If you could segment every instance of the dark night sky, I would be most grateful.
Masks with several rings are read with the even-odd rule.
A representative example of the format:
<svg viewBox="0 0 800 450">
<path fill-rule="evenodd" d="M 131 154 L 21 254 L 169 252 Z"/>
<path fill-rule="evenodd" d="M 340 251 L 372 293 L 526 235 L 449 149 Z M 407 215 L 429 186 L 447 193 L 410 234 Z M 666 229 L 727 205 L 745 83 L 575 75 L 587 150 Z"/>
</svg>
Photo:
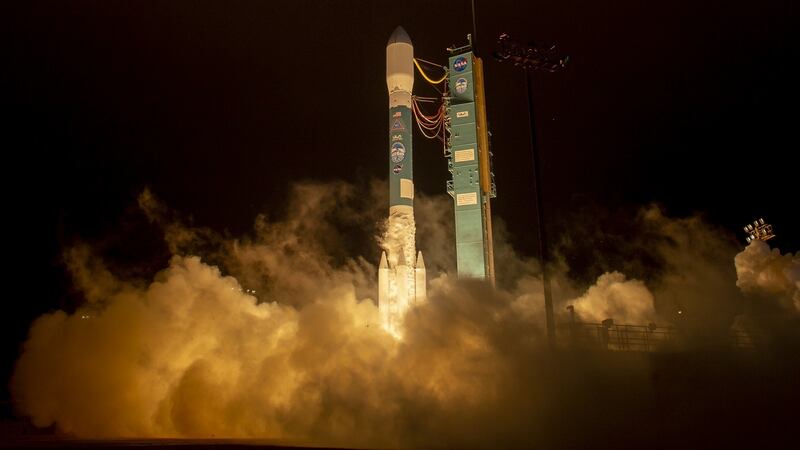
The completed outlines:
<svg viewBox="0 0 800 450">
<path fill-rule="evenodd" d="M 280 209 L 291 182 L 302 179 L 351 181 L 386 177 L 387 102 L 384 45 L 394 27 L 402 24 L 413 39 L 417 57 L 444 62 L 448 45 L 463 43 L 472 26 L 468 1 L 296 1 L 24 2 L 0 7 L 2 31 L 3 148 L 6 239 L 14 250 L 6 259 L 14 267 L 6 280 L 25 288 L 4 300 L 12 312 L 4 315 L 3 366 L 7 374 L 32 317 L 61 305 L 66 277 L 58 261 L 62 244 L 76 238 L 93 239 L 113 231 L 145 185 L 196 223 L 237 234 L 249 230 L 256 213 Z M 496 36 L 504 30 L 521 39 L 555 42 L 572 60 L 565 73 L 535 75 L 536 115 L 542 155 L 548 225 L 556 236 L 567 217 L 588 205 L 614 210 L 659 201 L 673 216 L 697 212 L 742 238 L 741 225 L 761 215 L 774 224 L 782 251 L 800 251 L 800 221 L 797 216 L 798 148 L 795 138 L 798 73 L 794 67 L 798 31 L 796 6 L 790 1 L 570 1 L 478 2 L 478 51 L 486 60 L 487 95 L 499 195 L 492 210 L 505 220 L 521 251 L 535 254 L 526 103 L 522 71 L 490 60 Z M 426 194 L 442 194 L 448 176 L 440 145 L 415 135 L 415 184 Z M 417 76 L 420 94 L 431 94 Z"/>
</svg>

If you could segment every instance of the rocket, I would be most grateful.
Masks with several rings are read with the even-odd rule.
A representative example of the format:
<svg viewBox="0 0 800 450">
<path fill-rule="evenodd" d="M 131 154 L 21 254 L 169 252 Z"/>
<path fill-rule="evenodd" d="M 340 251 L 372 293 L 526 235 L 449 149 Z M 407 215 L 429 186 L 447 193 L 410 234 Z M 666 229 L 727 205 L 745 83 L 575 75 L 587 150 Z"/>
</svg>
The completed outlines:
<svg viewBox="0 0 800 450">
<path fill-rule="evenodd" d="M 398 26 L 391 35 L 386 47 L 386 79 L 389 96 L 389 219 L 385 245 L 388 251 L 382 253 L 378 273 L 378 305 L 383 327 L 392 334 L 399 336 L 404 315 L 410 307 L 426 299 L 426 274 L 422 253 L 416 251 L 413 200 L 414 196 L 412 134 L 413 129 L 412 92 L 414 80 L 413 47 L 409 36 L 403 28 Z"/>
</svg>

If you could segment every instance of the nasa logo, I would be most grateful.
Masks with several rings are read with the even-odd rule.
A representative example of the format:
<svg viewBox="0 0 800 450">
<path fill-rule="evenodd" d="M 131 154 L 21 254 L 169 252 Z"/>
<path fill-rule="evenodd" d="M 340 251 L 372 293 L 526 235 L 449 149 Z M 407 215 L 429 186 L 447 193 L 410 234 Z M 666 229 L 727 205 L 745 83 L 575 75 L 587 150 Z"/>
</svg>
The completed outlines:
<svg viewBox="0 0 800 450">
<path fill-rule="evenodd" d="M 402 135 L 400 134 L 395 134 L 394 136 L 393 134 L 391 138 L 392 142 L 402 141 Z"/>
<path fill-rule="evenodd" d="M 464 78 L 458 78 L 455 85 L 455 89 L 458 94 L 462 94 L 466 92 L 468 85 L 468 81 Z"/>
<path fill-rule="evenodd" d="M 404 158 L 406 150 L 403 144 L 399 142 L 394 142 L 396 143 L 392 144 L 390 154 L 392 162 L 397 163 L 401 162 Z"/>
<path fill-rule="evenodd" d="M 456 58 L 453 64 L 454 70 L 457 72 L 463 72 L 466 68 L 468 63 L 465 57 L 461 56 L 461 57 Z"/>
<path fill-rule="evenodd" d="M 402 165 L 400 164 L 396 164 L 393 169 L 393 173 L 398 174 L 402 171 Z"/>
</svg>

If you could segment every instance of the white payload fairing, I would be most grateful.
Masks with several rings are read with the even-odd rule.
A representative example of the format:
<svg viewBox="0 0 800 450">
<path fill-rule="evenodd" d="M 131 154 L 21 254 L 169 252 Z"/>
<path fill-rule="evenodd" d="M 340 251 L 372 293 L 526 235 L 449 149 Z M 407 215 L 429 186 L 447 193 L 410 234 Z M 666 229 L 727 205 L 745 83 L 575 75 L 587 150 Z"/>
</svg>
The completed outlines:
<svg viewBox="0 0 800 450">
<path fill-rule="evenodd" d="M 426 299 L 426 274 L 422 253 L 416 251 L 413 200 L 414 195 L 412 133 L 413 120 L 412 93 L 414 78 L 413 46 L 409 36 L 402 27 L 397 27 L 389 39 L 386 49 L 387 72 L 386 77 L 389 99 L 389 219 L 384 241 L 385 250 L 382 254 L 378 272 L 378 304 L 383 327 L 396 336 L 400 336 L 404 317 L 409 308 Z"/>
</svg>

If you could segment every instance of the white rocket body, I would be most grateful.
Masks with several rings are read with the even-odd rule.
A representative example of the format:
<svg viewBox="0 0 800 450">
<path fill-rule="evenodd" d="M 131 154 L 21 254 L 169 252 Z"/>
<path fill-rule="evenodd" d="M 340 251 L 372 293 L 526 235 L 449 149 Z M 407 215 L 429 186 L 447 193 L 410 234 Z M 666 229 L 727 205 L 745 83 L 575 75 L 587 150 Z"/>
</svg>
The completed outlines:
<svg viewBox="0 0 800 450">
<path fill-rule="evenodd" d="M 390 144 L 393 148 L 398 145 L 403 149 L 401 153 L 390 153 L 390 203 L 389 207 L 390 227 L 394 224 L 399 232 L 392 234 L 387 233 L 386 245 L 389 253 L 383 251 L 378 271 L 378 304 L 383 327 L 395 336 L 402 336 L 402 322 L 408 309 L 426 299 L 426 272 L 421 252 L 416 255 L 414 213 L 413 209 L 412 132 L 413 119 L 412 92 L 414 79 L 413 47 L 409 35 L 399 26 L 391 35 L 386 48 L 386 79 L 389 96 L 390 128 Z"/>
<path fill-rule="evenodd" d="M 414 83 L 413 46 L 408 35 L 402 27 L 398 27 L 394 32 L 390 38 L 386 48 L 386 79 L 389 96 L 389 108 L 402 105 L 411 108 L 412 106 L 411 95 Z"/>
</svg>

